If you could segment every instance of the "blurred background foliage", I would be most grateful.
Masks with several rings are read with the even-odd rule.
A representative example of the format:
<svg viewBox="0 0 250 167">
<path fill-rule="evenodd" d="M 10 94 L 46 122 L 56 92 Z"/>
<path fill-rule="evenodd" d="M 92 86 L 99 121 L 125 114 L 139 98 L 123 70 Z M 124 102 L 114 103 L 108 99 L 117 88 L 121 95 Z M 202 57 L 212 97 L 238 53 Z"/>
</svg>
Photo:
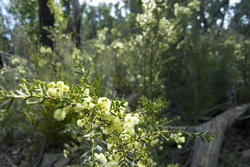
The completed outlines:
<svg viewBox="0 0 250 167">
<path fill-rule="evenodd" d="M 198 4 L 194 9 L 189 5 L 192 1 L 181 0 L 175 1 L 167 1 L 163 10 L 154 14 L 158 15 L 153 25 L 147 25 L 148 29 L 137 23 L 137 15 L 143 13 L 142 0 L 121 0 L 114 4 L 101 3 L 97 6 L 93 6 L 87 1 L 71 0 L 11 0 L 4 2 L 0 2 L 0 85 L 2 89 L 14 89 L 22 78 L 55 81 L 63 80 L 70 85 L 78 82 L 79 76 L 74 73 L 72 58 L 77 57 L 85 71 L 90 69 L 90 77 L 96 87 L 96 91 L 99 96 L 107 96 L 113 98 L 123 98 L 128 100 L 131 108 L 136 108 L 139 97 L 143 95 L 151 99 L 159 97 L 168 100 L 169 106 L 167 116 L 181 115 L 184 124 L 197 124 L 202 118 L 215 116 L 226 108 L 239 104 L 249 102 L 250 96 L 250 6 L 248 0 L 240 0 L 236 3 L 230 0 L 215 1 L 211 0 L 197 0 Z M 57 128 L 65 128 L 52 121 L 48 115 L 54 109 L 48 108 L 26 107 L 22 109 L 25 104 L 21 102 L 10 106 L 8 112 L 0 112 L 1 141 L 13 143 L 23 135 L 28 136 L 27 141 L 42 143 L 35 139 L 45 135 L 48 143 L 57 143 L 59 148 L 69 140 L 67 133 L 59 134 Z M 165 18 L 169 23 L 161 28 L 161 18 Z M 9 105 L 10 101 L 0 104 L 2 109 Z M 187 13 L 183 12 L 188 6 L 191 11 Z M 28 148 L 32 151 L 37 153 L 36 149 Z"/>
</svg>

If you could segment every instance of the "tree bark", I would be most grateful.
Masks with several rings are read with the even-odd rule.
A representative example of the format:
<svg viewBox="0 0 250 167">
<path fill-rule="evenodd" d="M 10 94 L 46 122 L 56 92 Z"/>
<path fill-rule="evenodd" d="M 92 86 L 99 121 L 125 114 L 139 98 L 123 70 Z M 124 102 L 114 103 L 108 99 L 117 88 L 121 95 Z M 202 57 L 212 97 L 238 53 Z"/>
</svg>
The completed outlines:
<svg viewBox="0 0 250 167">
<path fill-rule="evenodd" d="M 1 55 L 0 56 L 0 69 L 4 67 L 4 66 Z"/>
<path fill-rule="evenodd" d="M 80 34 L 81 22 L 81 12 L 82 14 L 81 10 L 79 0 L 73 0 L 72 3 L 72 19 L 73 35 L 73 40 L 77 48 L 80 48 L 81 42 Z"/>
<path fill-rule="evenodd" d="M 194 152 L 192 160 L 191 167 L 216 167 L 219 159 L 220 151 L 221 147 L 224 137 L 224 135 L 228 127 L 230 127 L 239 116 L 243 114 L 247 111 L 250 104 L 245 104 L 228 110 L 221 114 L 217 116 L 213 119 L 208 122 L 207 122 L 196 127 L 194 128 L 198 131 L 204 131 L 208 132 L 214 136 L 215 138 L 210 142 L 202 142 L 200 138 L 196 138 L 194 146 Z"/>
<path fill-rule="evenodd" d="M 53 41 L 49 38 L 50 32 L 44 28 L 47 27 L 53 27 L 54 25 L 54 16 L 51 12 L 47 4 L 48 2 L 48 0 L 40 0 L 38 1 L 39 9 L 39 29 L 40 41 L 41 45 L 53 48 Z"/>
</svg>

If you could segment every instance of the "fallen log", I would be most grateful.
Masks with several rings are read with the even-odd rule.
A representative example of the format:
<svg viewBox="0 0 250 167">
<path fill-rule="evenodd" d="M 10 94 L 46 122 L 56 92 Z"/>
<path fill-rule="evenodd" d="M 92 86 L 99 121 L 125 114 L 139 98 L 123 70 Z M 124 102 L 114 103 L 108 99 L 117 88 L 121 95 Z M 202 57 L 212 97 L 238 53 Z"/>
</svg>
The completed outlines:
<svg viewBox="0 0 250 167">
<path fill-rule="evenodd" d="M 191 167 L 216 167 L 218 162 L 222 143 L 224 138 L 224 135 L 226 131 L 237 119 L 239 117 L 247 111 L 250 105 L 250 104 L 243 104 L 245 105 L 238 106 L 228 110 L 217 116 L 211 120 L 195 127 L 195 130 L 199 132 L 208 132 L 214 136 L 213 140 L 209 142 L 203 142 L 200 138 L 196 138 L 195 141 L 193 149 L 194 149 L 194 152 L 191 163 Z"/>
</svg>

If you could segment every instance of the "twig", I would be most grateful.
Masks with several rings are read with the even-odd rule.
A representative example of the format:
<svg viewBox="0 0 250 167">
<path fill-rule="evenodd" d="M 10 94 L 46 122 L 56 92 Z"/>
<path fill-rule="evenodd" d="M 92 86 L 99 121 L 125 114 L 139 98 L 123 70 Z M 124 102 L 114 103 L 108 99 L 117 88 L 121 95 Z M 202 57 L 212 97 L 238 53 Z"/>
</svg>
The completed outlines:
<svg viewBox="0 0 250 167">
<path fill-rule="evenodd" d="M 33 167 L 38 167 L 43 157 L 44 152 L 46 144 L 46 136 L 43 136 L 41 147 L 39 155 L 37 159 L 37 161 L 36 159 L 32 166 Z"/>
<path fill-rule="evenodd" d="M 245 116 L 237 118 L 237 120 L 243 120 L 250 119 L 250 115 L 246 116 Z"/>
<path fill-rule="evenodd" d="M 8 102 L 12 99 L 7 99 L 7 100 L 0 102 L 0 109 L 4 108 L 5 105 L 9 103 Z"/>
<path fill-rule="evenodd" d="M 0 55 L 8 56 L 9 57 L 16 56 L 16 55 L 5 52 L 1 50 L 0 51 Z"/>
<path fill-rule="evenodd" d="M 192 158 L 189 158 L 183 166 L 184 167 L 186 167 L 190 165 L 191 161 Z"/>
<path fill-rule="evenodd" d="M 3 155 L 8 161 L 9 165 L 11 165 L 13 167 L 19 167 L 15 165 L 7 155 Z"/>
</svg>

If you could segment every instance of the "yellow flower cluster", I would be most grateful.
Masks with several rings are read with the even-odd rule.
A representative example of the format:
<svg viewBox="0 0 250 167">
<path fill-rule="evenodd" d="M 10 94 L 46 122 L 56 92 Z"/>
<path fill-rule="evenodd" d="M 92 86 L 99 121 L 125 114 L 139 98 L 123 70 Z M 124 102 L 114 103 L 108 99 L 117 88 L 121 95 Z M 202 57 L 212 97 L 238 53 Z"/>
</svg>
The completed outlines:
<svg viewBox="0 0 250 167">
<path fill-rule="evenodd" d="M 77 125 L 80 127 L 84 127 L 82 126 L 86 125 L 87 121 L 88 123 L 89 118 L 85 117 L 84 118 L 77 120 Z"/>
<path fill-rule="evenodd" d="M 69 91 L 69 86 L 65 85 L 64 82 L 60 81 L 55 82 L 57 83 L 53 82 L 49 82 L 51 83 L 47 84 L 48 91 L 47 89 L 47 94 L 51 97 L 57 98 L 60 97 L 58 98 L 65 96 L 63 95 Z"/>
<path fill-rule="evenodd" d="M 139 114 L 129 114 L 131 113 L 127 114 L 124 121 L 124 125 L 123 127 L 126 133 L 133 134 L 134 132 L 134 126 L 138 124 L 139 122 Z"/>
<path fill-rule="evenodd" d="M 101 162 L 101 164 L 99 163 L 94 164 L 98 167 L 117 167 L 118 165 L 119 159 L 116 158 L 118 157 L 114 157 L 111 159 L 110 157 L 107 159 L 105 155 L 102 153 L 95 153 L 94 155 L 97 160 L 97 161 Z M 107 160 L 109 159 L 109 161 Z"/>
<path fill-rule="evenodd" d="M 111 108 L 111 100 L 105 97 L 102 97 L 98 99 L 98 105 L 99 105 L 101 109 L 101 113 L 104 119 L 107 121 L 108 125 L 109 126 L 103 127 L 103 133 L 109 135 L 115 132 L 118 133 L 124 133 L 133 134 L 134 132 L 134 126 L 139 123 L 139 121 L 138 114 L 134 114 L 134 115 L 130 113 L 127 114 L 126 112 L 127 108 L 127 102 L 123 104 L 125 105 L 123 106 L 119 106 L 119 112 L 116 111 L 118 110 L 114 110 L 115 108 L 116 107 Z M 117 101 L 115 101 L 119 103 L 121 102 Z"/>
<path fill-rule="evenodd" d="M 42 46 L 40 49 L 40 51 L 43 55 L 44 54 L 52 53 L 52 51 L 50 47 L 46 48 Z"/>
<path fill-rule="evenodd" d="M 153 147 L 159 143 L 159 139 L 157 138 L 151 142 L 151 146 Z"/>
<path fill-rule="evenodd" d="M 60 121 L 64 120 L 66 116 L 66 112 L 64 107 L 63 109 L 61 108 L 59 109 L 58 109 L 55 111 L 53 116 L 55 120 Z"/>
<path fill-rule="evenodd" d="M 177 3 L 174 4 L 174 10 L 175 8 L 174 12 L 175 16 L 179 17 L 183 15 L 184 17 L 185 15 L 190 16 L 192 14 L 190 8 L 182 6 L 181 6 Z"/>
<path fill-rule="evenodd" d="M 98 105 L 101 107 L 102 111 L 107 112 L 109 112 L 111 105 L 111 100 L 105 97 L 102 97 L 98 98 Z"/>
<path fill-rule="evenodd" d="M 181 144 L 185 143 L 185 137 L 181 135 L 183 134 L 181 133 L 174 133 L 170 135 L 170 139 L 174 140 L 177 144 L 177 148 L 181 149 L 182 148 Z"/>
<path fill-rule="evenodd" d="M 107 165 L 107 160 L 104 154 L 102 153 L 97 154 L 99 153 L 95 153 L 94 155 L 96 159 L 101 161 L 101 163 L 105 165 L 106 163 Z"/>
<path fill-rule="evenodd" d="M 87 97 L 87 99 L 86 97 L 82 103 L 77 103 L 74 109 L 75 109 L 75 112 L 80 112 L 84 110 L 84 109 L 88 109 L 89 110 L 95 106 L 93 102 L 93 99 L 91 97 Z"/>
<path fill-rule="evenodd" d="M 128 103 L 124 101 L 115 100 L 111 100 L 105 97 L 98 97 L 95 102 L 94 98 L 90 96 L 86 97 L 82 103 L 77 103 L 75 107 L 74 106 L 74 111 L 79 114 L 79 118 L 77 121 L 77 125 L 87 131 L 91 130 L 91 128 L 100 127 L 102 133 L 106 135 L 107 151 L 105 154 L 101 153 L 95 153 L 94 156 L 97 161 L 95 166 L 106 167 L 114 167 L 119 166 L 120 159 L 122 158 L 122 150 L 126 150 L 130 149 L 132 151 L 141 150 L 142 144 L 131 137 L 135 134 L 135 126 L 139 124 L 140 120 L 139 119 L 139 114 L 127 113 L 128 107 Z M 97 112 L 93 119 L 89 114 L 90 113 L 83 111 L 86 109 Z M 90 105 L 94 105 L 91 107 L 86 107 L 86 104 L 84 104 L 85 99 L 91 99 Z M 128 139 L 132 142 L 123 146 L 123 143 L 127 143 Z M 134 142 L 131 141 L 134 140 Z"/>
<path fill-rule="evenodd" d="M 48 83 L 46 87 L 47 87 L 47 94 L 49 97 L 56 98 L 60 98 L 66 96 L 66 92 L 67 94 L 69 91 L 69 86 L 64 84 L 64 82 L 62 81 L 58 81 L 55 83 L 56 82 L 52 82 Z M 66 108 L 60 108 L 55 110 L 53 116 L 55 120 L 60 121 L 64 120 L 66 116 L 68 108 L 69 107 L 64 107 Z"/>
<path fill-rule="evenodd" d="M 192 10 L 197 11 L 199 11 L 200 6 L 200 2 L 198 0 L 194 0 L 190 2 L 187 7 L 183 6 L 181 6 L 177 3 L 174 4 L 175 11 L 174 12 L 177 17 L 182 16 L 182 15 L 185 16 L 191 16 L 192 12 Z"/>
</svg>

